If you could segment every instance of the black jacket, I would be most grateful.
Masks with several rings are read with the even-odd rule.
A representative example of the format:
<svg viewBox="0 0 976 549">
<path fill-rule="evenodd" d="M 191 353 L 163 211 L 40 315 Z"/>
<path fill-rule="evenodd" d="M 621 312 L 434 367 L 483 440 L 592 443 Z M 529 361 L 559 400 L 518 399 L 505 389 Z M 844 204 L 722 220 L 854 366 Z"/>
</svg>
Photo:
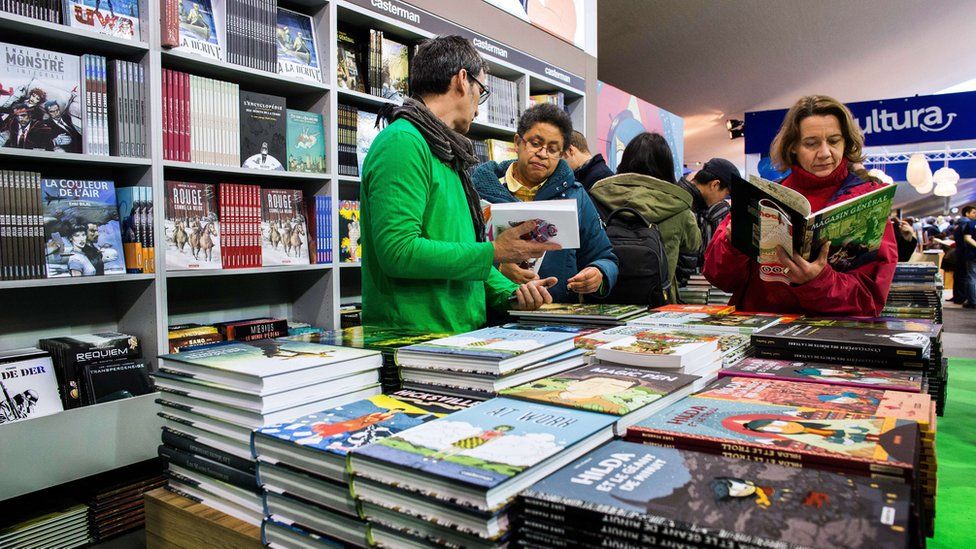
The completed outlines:
<svg viewBox="0 0 976 549">
<path fill-rule="evenodd" d="M 597 182 L 601 180 L 614 175 L 614 172 L 609 168 L 601 154 L 597 154 L 588 161 L 574 171 L 575 178 L 584 188 L 587 192 Z"/>
<path fill-rule="evenodd" d="M 690 193 L 693 198 L 692 210 L 702 235 L 702 244 L 697 253 L 679 255 L 676 276 L 679 287 L 685 286 L 692 275 L 699 272 L 704 264 L 704 254 L 711 239 L 719 224 L 723 221 L 730 211 L 728 202 L 724 200 L 718 202 L 710 207 L 705 204 L 704 199 L 695 184 L 682 177 L 676 184 Z"/>
</svg>

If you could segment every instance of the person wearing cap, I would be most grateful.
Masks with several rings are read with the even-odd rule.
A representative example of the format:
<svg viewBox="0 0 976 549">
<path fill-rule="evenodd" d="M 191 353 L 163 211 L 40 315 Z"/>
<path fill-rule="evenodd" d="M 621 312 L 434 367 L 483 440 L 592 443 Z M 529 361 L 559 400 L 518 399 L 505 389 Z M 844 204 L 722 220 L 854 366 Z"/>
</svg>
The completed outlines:
<svg viewBox="0 0 976 549">
<path fill-rule="evenodd" d="M 580 132 L 573 129 L 568 147 L 563 154 L 563 158 L 574 172 L 574 176 L 587 192 L 598 181 L 614 175 L 613 170 L 609 168 L 602 154 L 593 155 L 590 151 L 585 136 Z"/>
<path fill-rule="evenodd" d="M 729 194 L 733 176 L 741 177 L 739 170 L 730 161 L 720 158 L 712 158 L 690 177 L 686 174 L 676 182 L 691 195 L 693 200 L 691 209 L 695 217 L 702 236 L 702 246 L 695 252 L 679 254 L 676 276 L 679 286 L 685 286 L 691 275 L 696 274 L 704 264 L 704 254 L 709 242 L 719 225 L 729 213 L 729 204 L 725 199 Z"/>
</svg>

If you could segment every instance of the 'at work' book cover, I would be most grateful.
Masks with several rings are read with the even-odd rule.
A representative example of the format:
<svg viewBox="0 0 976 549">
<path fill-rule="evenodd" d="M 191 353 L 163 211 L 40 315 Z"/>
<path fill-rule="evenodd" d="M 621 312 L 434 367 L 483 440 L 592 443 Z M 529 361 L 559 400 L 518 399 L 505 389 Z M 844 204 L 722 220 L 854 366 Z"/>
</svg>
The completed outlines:
<svg viewBox="0 0 976 549">
<path fill-rule="evenodd" d="M 611 365 L 588 365 L 500 391 L 503 396 L 575 408 L 619 416 L 623 416 L 657 400 L 697 380 L 698 376 Z"/>
<path fill-rule="evenodd" d="M 102 181 L 71 179 L 45 179 L 40 182 L 43 204 L 47 274 L 48 278 L 124 274 L 126 270 L 120 223 L 113 181 Z"/>
<path fill-rule="evenodd" d="M 733 459 L 696 452 L 614 441 L 579 459 L 536 484 L 523 494 L 527 517 L 543 516 L 543 520 L 564 523 L 570 528 L 603 524 L 619 530 L 623 536 L 635 531 L 653 536 L 668 527 L 729 540 L 762 546 L 899 548 L 907 546 L 909 527 L 910 488 L 897 482 L 843 476 L 827 472 Z"/>
<path fill-rule="evenodd" d="M 325 134 L 322 114 L 287 109 L 287 171 L 313 173 L 326 173 L 326 167 Z"/>
<path fill-rule="evenodd" d="M 838 386 L 874 388 L 915 393 L 922 392 L 923 377 L 921 372 L 906 370 L 887 370 L 835 364 L 755 358 L 749 357 L 719 372 L 719 377 L 751 377 L 773 379 L 795 382 L 805 382 Z"/>
<path fill-rule="evenodd" d="M 355 456 L 454 480 L 486 489 L 494 487 L 514 477 L 546 459 L 611 426 L 616 419 L 612 416 L 503 398 L 495 398 L 472 407 L 388 437 L 354 452 Z"/>
</svg>

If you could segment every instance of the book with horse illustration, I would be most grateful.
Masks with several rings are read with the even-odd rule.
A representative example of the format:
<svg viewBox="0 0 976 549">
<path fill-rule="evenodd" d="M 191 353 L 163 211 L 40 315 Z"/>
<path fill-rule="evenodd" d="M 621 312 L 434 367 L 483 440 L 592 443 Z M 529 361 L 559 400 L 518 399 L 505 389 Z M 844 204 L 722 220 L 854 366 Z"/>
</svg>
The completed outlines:
<svg viewBox="0 0 976 549">
<path fill-rule="evenodd" d="M 167 269 L 179 270 L 198 269 L 221 269 L 219 218 L 217 203 L 217 194 L 214 185 L 188 182 L 166 181 L 165 221 L 164 221 Z"/>
<path fill-rule="evenodd" d="M 304 202 L 302 191 L 289 189 L 261 189 L 262 207 L 261 232 L 262 266 L 309 264 L 307 221 L 304 212 Z"/>
</svg>

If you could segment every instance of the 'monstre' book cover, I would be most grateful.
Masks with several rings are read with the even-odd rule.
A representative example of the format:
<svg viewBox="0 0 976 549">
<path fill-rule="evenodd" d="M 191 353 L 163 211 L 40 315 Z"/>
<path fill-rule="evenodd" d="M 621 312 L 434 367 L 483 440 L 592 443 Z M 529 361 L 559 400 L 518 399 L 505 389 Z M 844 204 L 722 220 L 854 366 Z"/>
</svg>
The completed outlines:
<svg viewBox="0 0 976 549">
<path fill-rule="evenodd" d="M 900 548 L 907 546 L 910 518 L 910 489 L 894 481 L 882 481 L 721 457 L 695 452 L 614 441 L 583 457 L 532 486 L 522 497 L 527 529 L 534 530 L 534 524 L 553 525 L 564 535 L 577 534 L 583 542 L 591 541 L 586 532 L 602 532 L 612 528 L 616 536 L 647 546 L 667 543 L 673 535 L 686 535 L 685 541 L 708 536 L 737 547 L 732 540 L 751 546 L 858 547 Z"/>
<path fill-rule="evenodd" d="M 278 73 L 296 78 L 317 82 L 321 82 L 321 72 L 312 20 L 309 16 L 278 7 L 277 12 L 277 21 L 276 36 Z"/>
<path fill-rule="evenodd" d="M 608 365 L 588 365 L 501 391 L 503 396 L 575 408 L 619 416 L 625 415 L 649 404 L 697 380 L 698 376 Z"/>
<path fill-rule="evenodd" d="M 753 460 L 861 473 L 881 473 L 908 480 L 913 479 L 919 447 L 918 423 L 911 421 L 780 405 L 719 400 L 692 396 L 676 403 L 655 415 L 631 427 L 626 435 L 628 440 L 668 445 Z"/>
<path fill-rule="evenodd" d="M 918 372 L 903 370 L 886 370 L 835 364 L 755 358 L 747 358 L 719 372 L 720 377 L 740 376 L 773 379 L 795 382 L 807 382 L 828 385 L 852 387 L 863 387 L 917 393 L 922 393 L 923 376 Z"/>
<path fill-rule="evenodd" d="M 312 113 L 287 109 L 287 171 L 314 173 L 326 173 L 325 134 L 322 115 L 318 113 Z"/>
<path fill-rule="evenodd" d="M 211 184 L 170 181 L 166 181 L 165 216 L 164 220 L 166 265 L 167 269 L 181 270 L 194 269 L 221 269 L 220 232 L 216 188 Z"/>
<path fill-rule="evenodd" d="M 67 179 L 43 179 L 41 183 L 41 195 L 43 199 L 47 273 L 47 277 L 89 276 L 126 273 L 125 260 L 114 183 L 110 181 L 98 181 Z"/>
<path fill-rule="evenodd" d="M 224 0 L 179 0 L 179 44 L 178 49 L 199 55 L 224 61 Z"/>
<path fill-rule="evenodd" d="M 261 189 L 262 215 L 261 229 L 262 235 L 262 266 L 309 264 L 308 245 L 308 237 L 302 190 L 272 189 Z"/>
<path fill-rule="evenodd" d="M 34 418 L 59 412 L 63 410 L 58 388 L 58 383 L 51 357 L 47 353 L 37 349 L 18 349 L 0 353 L 0 424 Z"/>
<path fill-rule="evenodd" d="M 283 171 L 287 156 L 286 136 L 287 132 L 286 109 L 286 102 L 284 97 L 245 91 L 240 91 L 240 156 L 243 168 L 277 171 Z"/>
</svg>

